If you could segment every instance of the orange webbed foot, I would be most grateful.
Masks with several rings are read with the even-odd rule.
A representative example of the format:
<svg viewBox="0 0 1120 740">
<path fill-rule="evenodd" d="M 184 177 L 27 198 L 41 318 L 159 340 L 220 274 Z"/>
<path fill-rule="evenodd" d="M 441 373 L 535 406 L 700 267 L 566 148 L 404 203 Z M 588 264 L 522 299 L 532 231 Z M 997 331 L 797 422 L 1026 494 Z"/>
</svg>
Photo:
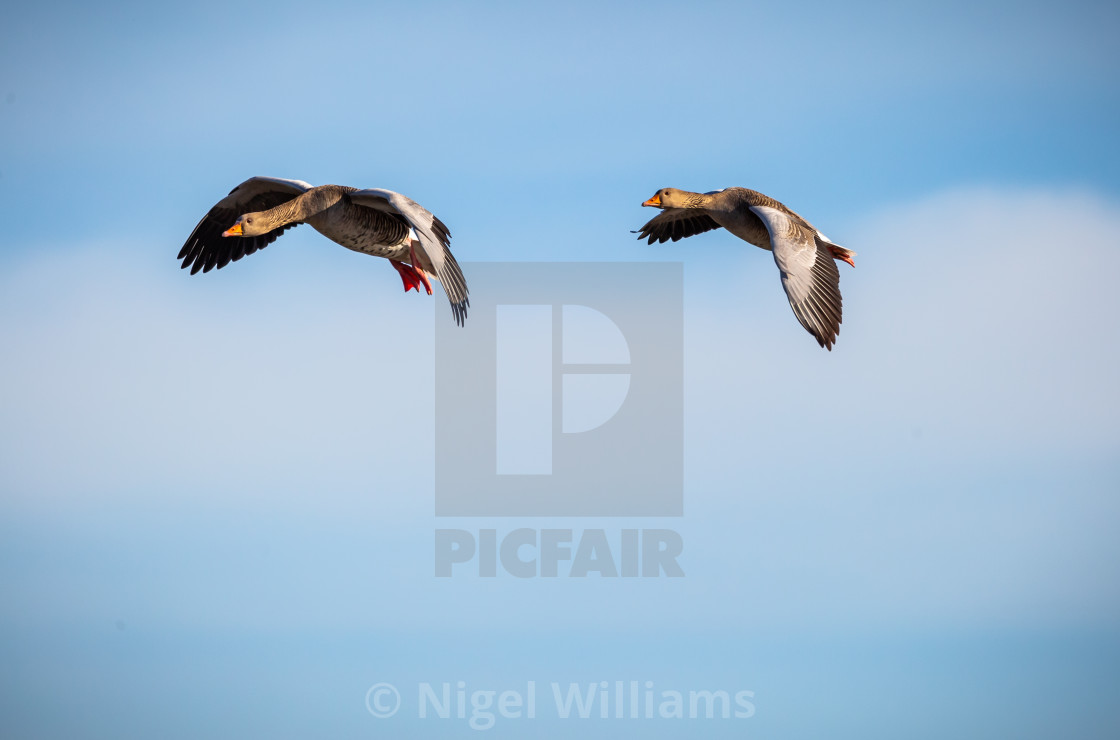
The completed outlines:
<svg viewBox="0 0 1120 740">
<path fill-rule="evenodd" d="M 416 250 L 417 242 L 413 239 L 410 245 L 410 255 L 412 264 L 410 268 L 415 276 L 421 281 L 425 288 L 428 295 L 432 295 L 432 288 L 423 268 L 417 268 L 418 263 L 416 255 Z"/>
<path fill-rule="evenodd" d="M 845 250 L 829 247 L 831 253 L 834 259 L 840 260 L 848 264 L 854 268 L 855 266 L 854 261 L 852 258 L 853 254 L 849 250 Z"/>
<path fill-rule="evenodd" d="M 402 280 L 405 292 L 415 289 L 419 293 L 419 288 L 422 283 L 420 277 L 415 270 L 411 266 L 394 260 L 389 261 L 398 272 Z M 427 292 L 431 293 L 430 288 Z"/>
</svg>

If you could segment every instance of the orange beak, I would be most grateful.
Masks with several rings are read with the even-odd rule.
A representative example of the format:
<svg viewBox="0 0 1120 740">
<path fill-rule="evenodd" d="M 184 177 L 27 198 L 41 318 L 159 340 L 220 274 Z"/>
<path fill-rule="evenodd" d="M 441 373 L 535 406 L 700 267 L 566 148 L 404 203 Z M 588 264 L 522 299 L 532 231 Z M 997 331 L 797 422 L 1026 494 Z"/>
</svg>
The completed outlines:
<svg viewBox="0 0 1120 740">
<path fill-rule="evenodd" d="M 661 205 L 659 195 L 655 194 L 655 195 L 643 203 L 642 206 L 660 207 Z"/>
<path fill-rule="evenodd" d="M 223 237 L 238 236 L 242 236 L 243 233 L 241 224 L 242 223 L 238 222 L 221 234 Z"/>
</svg>

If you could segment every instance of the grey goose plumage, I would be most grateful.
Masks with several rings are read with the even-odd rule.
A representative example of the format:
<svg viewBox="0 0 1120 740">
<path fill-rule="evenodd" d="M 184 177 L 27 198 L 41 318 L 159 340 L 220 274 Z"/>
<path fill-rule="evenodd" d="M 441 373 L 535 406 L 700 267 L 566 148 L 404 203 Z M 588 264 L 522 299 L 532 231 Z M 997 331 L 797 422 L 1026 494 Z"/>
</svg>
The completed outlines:
<svg viewBox="0 0 1120 740">
<path fill-rule="evenodd" d="M 831 351 L 842 321 L 842 301 L 839 289 L 839 274 L 834 260 L 843 260 L 854 267 L 855 252 L 833 243 L 804 218 L 778 201 L 754 190 L 736 187 L 707 193 L 697 193 L 669 188 L 662 189 L 641 205 L 659 208 L 663 211 L 645 224 L 637 234 L 649 244 L 678 240 L 723 227 L 742 240 L 772 252 L 781 274 L 782 284 L 797 319 L 817 340 L 820 345 Z"/>
<path fill-rule="evenodd" d="M 413 200 L 393 191 L 333 185 L 315 187 L 303 181 L 255 176 L 242 183 L 211 208 L 191 233 L 178 255 L 184 269 L 190 268 L 192 274 L 220 269 L 273 243 L 285 230 L 305 222 L 331 240 L 354 251 L 388 259 L 401 276 L 406 291 L 423 287 L 431 294 L 429 278 L 436 277 L 443 286 L 457 324 L 463 325 L 469 305 L 468 290 L 461 270 L 449 248 L 450 234 L 443 222 Z"/>
</svg>

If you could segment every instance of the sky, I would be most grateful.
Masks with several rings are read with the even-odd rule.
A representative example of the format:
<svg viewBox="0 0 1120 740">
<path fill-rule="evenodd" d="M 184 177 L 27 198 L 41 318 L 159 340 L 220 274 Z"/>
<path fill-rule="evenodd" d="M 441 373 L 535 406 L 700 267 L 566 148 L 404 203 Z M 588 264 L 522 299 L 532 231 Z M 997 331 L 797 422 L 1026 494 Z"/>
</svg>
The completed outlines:
<svg viewBox="0 0 1120 740">
<path fill-rule="evenodd" d="M 1111 3 L 647 3 L 356 3 L 28 4 L 0 9 L 0 574 L 0 735 L 7 737 L 569 737 L 1116 737 L 1120 668 L 1120 395 L 1116 382 L 1120 264 L 1119 9 Z M 631 391 L 665 358 L 677 385 L 649 419 L 679 403 L 679 445 L 652 445 L 653 423 L 625 444 L 681 463 L 683 516 L 437 516 L 441 423 L 460 420 L 468 402 L 446 394 L 483 373 L 445 361 L 448 333 L 483 337 L 495 291 L 567 295 L 561 281 L 502 285 L 485 277 L 552 262 L 591 263 L 587 285 L 621 306 L 662 308 L 651 356 L 629 335 Z M 467 329 L 454 328 L 444 296 L 405 295 L 390 265 L 337 247 L 304 225 L 257 254 L 208 275 L 187 276 L 174 257 L 199 218 L 234 186 L 254 174 L 400 191 L 447 222 L 473 296 Z M 662 186 L 705 191 L 750 186 L 782 201 L 857 255 L 855 270 L 840 264 L 845 320 L 832 353 L 820 349 L 789 311 L 771 256 L 720 231 L 652 247 L 632 235 L 653 213 L 639 205 Z M 476 558 L 437 578 L 439 530 L 465 531 L 476 545 L 528 529 L 537 543 L 571 530 L 571 551 L 601 535 L 621 560 L 627 530 L 679 539 L 682 577 L 572 577 L 562 560 L 557 576 L 482 575 Z M 679 270 L 679 310 L 636 277 L 648 262 Z M 725 691 L 732 717 L 688 716 L 690 696 Z M 588 718 L 560 715 L 570 687 L 594 701 Z M 610 462 L 590 454 L 576 465 L 594 474 Z"/>
</svg>

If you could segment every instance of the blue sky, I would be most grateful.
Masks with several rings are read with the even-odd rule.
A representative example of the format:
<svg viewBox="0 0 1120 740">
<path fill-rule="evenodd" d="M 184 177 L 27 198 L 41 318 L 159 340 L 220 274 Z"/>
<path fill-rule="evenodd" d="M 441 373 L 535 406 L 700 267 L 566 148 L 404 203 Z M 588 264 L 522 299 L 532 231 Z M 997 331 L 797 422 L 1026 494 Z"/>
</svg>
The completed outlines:
<svg viewBox="0 0 1120 740">
<path fill-rule="evenodd" d="M 1120 247 L 1119 10 L 1109 3 L 770 4 L 571 3 L 529 7 L 518 4 L 245 4 L 19 6 L 0 11 L 0 338 L 5 348 L 0 370 L 0 734 L 12 737 L 470 737 L 466 720 L 416 717 L 417 685 L 463 681 L 469 690 L 521 690 L 535 680 L 543 704 L 553 682 L 652 681 L 658 690 L 752 690 L 754 716 L 729 720 L 499 719 L 486 736 L 819 737 L 1114 737 L 1120 672 L 1120 397 L 1115 380 Z M 241 263 L 195 278 L 181 273 L 174 255 L 204 211 L 252 174 L 398 190 L 422 202 L 449 225 L 460 262 L 681 261 L 684 267 L 684 518 L 480 519 L 433 517 L 433 321 L 451 320 L 443 296 L 404 295 L 390 266 L 336 247 L 305 226 Z M 833 353 L 821 351 L 790 314 L 770 256 L 720 231 L 653 248 L 629 234 L 652 214 L 639 204 L 661 186 L 706 191 L 738 184 L 776 196 L 858 255 L 855 271 L 841 265 L 846 320 Z M 433 577 L 433 530 L 671 528 L 682 535 L 684 579 Z M 379 681 L 399 686 L 406 705 L 389 720 L 370 716 L 365 692 Z M 618 292 L 638 298 L 643 287 L 621 279 Z"/>
</svg>

